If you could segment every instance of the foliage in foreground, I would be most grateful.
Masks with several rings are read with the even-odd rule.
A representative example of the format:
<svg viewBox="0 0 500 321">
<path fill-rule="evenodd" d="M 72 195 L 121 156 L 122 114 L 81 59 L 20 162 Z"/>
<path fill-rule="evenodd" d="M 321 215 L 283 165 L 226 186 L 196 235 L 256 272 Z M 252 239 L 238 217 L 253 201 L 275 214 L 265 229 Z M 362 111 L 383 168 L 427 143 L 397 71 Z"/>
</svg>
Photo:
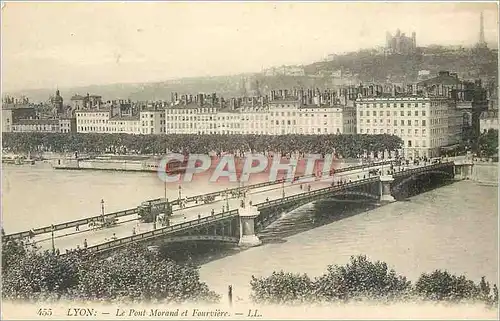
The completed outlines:
<svg viewBox="0 0 500 321">
<path fill-rule="evenodd" d="M 209 290 L 207 285 L 199 280 L 199 272 L 195 267 L 178 264 L 173 261 L 164 259 L 142 247 L 132 247 L 119 252 L 108 258 L 99 258 L 80 252 L 62 256 L 55 255 L 47 251 L 43 253 L 38 253 L 31 251 L 23 253 L 12 249 L 20 246 L 12 242 L 3 244 L 3 257 L 6 263 L 2 270 L 3 299 L 28 300 L 44 300 L 48 298 L 62 299 L 103 300 L 146 301 L 161 302 L 218 302 L 220 296 Z"/>
<path fill-rule="evenodd" d="M 478 285 L 464 276 L 456 276 L 444 271 L 437 270 L 429 274 L 422 274 L 414 286 L 403 276 L 388 268 L 387 264 L 379 261 L 375 262 L 369 261 L 366 256 L 353 256 L 348 264 L 341 266 L 329 266 L 325 274 L 313 279 L 305 275 L 281 272 L 273 272 L 270 276 L 257 278 L 252 275 L 251 286 L 251 298 L 256 303 L 279 304 L 291 304 L 315 302 L 343 302 L 361 300 L 366 300 L 384 302 L 393 302 L 399 300 L 417 300 L 456 302 L 482 302 L 490 306 L 498 306 L 498 290 L 495 284 L 491 290 L 489 284 L 484 277 Z"/>
</svg>

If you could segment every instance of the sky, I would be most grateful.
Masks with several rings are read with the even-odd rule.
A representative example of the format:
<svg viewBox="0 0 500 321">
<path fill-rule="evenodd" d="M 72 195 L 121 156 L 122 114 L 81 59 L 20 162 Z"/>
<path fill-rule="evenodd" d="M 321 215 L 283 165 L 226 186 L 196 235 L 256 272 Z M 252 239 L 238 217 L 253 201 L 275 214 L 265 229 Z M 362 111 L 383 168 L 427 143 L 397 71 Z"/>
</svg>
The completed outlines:
<svg viewBox="0 0 500 321">
<path fill-rule="evenodd" d="M 393 33 L 399 28 L 409 36 L 413 30 L 417 33 L 417 45 L 440 44 L 472 45 L 478 41 L 480 12 L 484 13 L 485 38 L 488 43 L 498 45 L 498 8 L 496 3 L 434 3 L 278 2 L 197 2 L 109 2 L 105 3 L 77 2 L 6 2 L 2 9 L 1 39 L 2 43 L 2 91 L 13 91 L 26 89 L 82 86 L 96 84 L 148 82 L 184 77 L 226 75 L 247 72 L 258 72 L 265 68 L 286 64 L 305 64 L 324 59 L 331 54 L 385 45 L 386 30 Z"/>
</svg>

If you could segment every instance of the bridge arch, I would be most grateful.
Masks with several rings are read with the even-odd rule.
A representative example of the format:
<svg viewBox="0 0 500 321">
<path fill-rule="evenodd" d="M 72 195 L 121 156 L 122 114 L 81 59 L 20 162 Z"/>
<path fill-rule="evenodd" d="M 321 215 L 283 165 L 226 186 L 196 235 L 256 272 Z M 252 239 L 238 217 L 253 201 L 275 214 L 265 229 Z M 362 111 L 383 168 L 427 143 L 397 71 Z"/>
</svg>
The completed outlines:
<svg viewBox="0 0 500 321">
<path fill-rule="evenodd" d="M 435 170 L 432 170 L 428 171 L 423 171 L 414 173 L 410 176 L 405 178 L 394 185 L 392 188 L 393 191 L 400 191 L 402 187 L 409 183 L 409 182 L 417 180 L 420 177 L 426 175 L 430 175 L 432 174 L 444 176 L 448 178 L 454 178 L 454 173 L 446 172 L 448 171 Z"/>
</svg>

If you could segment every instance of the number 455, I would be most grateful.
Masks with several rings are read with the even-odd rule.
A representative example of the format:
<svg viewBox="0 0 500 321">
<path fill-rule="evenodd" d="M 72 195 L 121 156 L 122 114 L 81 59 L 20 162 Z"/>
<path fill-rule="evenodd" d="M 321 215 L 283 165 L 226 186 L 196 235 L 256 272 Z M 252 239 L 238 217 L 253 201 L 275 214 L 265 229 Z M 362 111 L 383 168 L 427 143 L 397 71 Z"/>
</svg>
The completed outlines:
<svg viewBox="0 0 500 321">
<path fill-rule="evenodd" d="M 43 308 L 39 309 L 37 314 L 41 316 L 50 316 L 52 315 L 52 311 L 49 307 L 48 309 L 46 308 Z"/>
</svg>

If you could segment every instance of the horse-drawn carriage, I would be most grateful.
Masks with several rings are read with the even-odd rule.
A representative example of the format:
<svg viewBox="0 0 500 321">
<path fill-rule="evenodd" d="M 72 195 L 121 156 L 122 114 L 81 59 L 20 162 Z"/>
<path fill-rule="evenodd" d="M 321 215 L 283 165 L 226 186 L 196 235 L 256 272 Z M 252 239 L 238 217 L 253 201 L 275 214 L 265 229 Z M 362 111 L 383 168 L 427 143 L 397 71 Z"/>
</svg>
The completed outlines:
<svg viewBox="0 0 500 321">
<path fill-rule="evenodd" d="M 202 198 L 203 203 L 206 204 L 214 202 L 216 197 L 214 196 L 216 195 L 207 195 Z"/>
<path fill-rule="evenodd" d="M 114 217 L 104 217 L 106 218 L 94 221 L 89 222 L 89 224 L 88 224 L 91 229 L 95 229 L 108 228 L 113 226 L 117 224 L 118 220 L 118 218 Z"/>
</svg>

